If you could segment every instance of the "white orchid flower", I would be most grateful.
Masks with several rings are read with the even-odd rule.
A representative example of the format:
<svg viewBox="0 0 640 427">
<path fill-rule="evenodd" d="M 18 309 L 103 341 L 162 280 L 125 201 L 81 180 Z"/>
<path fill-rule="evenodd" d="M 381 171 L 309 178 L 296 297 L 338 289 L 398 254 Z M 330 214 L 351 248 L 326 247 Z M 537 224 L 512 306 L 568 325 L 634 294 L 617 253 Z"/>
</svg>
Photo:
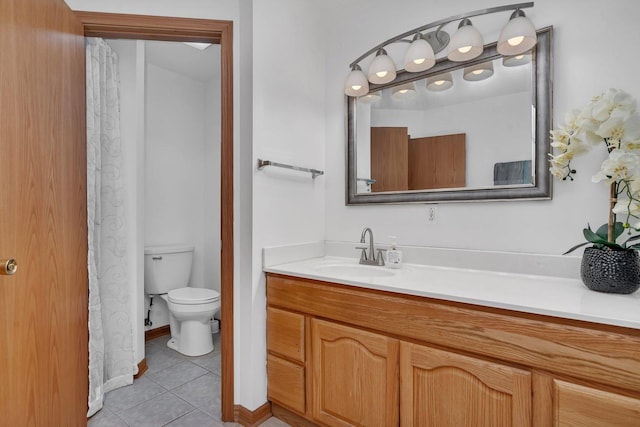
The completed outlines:
<svg viewBox="0 0 640 427">
<path fill-rule="evenodd" d="M 587 109 L 590 110 L 590 116 L 594 119 L 601 122 L 609 119 L 613 113 L 623 111 L 629 113 L 635 112 L 636 106 L 636 101 L 631 95 L 621 90 L 615 89 L 609 89 L 590 104 Z"/>
<path fill-rule="evenodd" d="M 609 158 L 604 161 L 601 166 L 601 170 L 592 177 L 592 182 L 597 182 L 604 181 L 610 184 L 622 180 L 632 180 L 635 174 L 636 177 L 640 169 L 640 159 L 637 154 L 629 152 L 625 152 L 618 150 L 614 150 L 609 154 Z"/>
<path fill-rule="evenodd" d="M 609 119 L 603 122 L 595 133 L 602 138 L 609 139 L 609 145 L 616 148 L 620 148 L 626 144 L 640 141 L 640 113 L 630 114 L 623 111 L 615 111 Z"/>
<path fill-rule="evenodd" d="M 628 199 L 618 200 L 617 202 L 612 210 L 615 214 L 629 214 L 635 216 L 640 216 L 640 205 L 637 201 L 633 200 L 629 201 Z"/>
</svg>

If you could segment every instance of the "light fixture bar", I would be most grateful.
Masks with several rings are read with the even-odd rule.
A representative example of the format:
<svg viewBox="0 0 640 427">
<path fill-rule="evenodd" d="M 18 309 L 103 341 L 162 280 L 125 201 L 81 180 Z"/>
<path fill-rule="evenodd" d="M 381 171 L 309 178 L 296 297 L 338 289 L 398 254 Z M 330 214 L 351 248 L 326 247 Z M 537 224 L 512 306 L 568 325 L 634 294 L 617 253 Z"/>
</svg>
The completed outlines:
<svg viewBox="0 0 640 427">
<path fill-rule="evenodd" d="M 439 32 L 441 27 L 451 22 L 482 15 L 490 14 L 510 10 L 515 10 L 533 7 L 534 3 L 532 2 L 514 4 L 478 10 L 453 16 L 436 21 L 411 30 L 389 39 L 372 48 L 363 54 L 350 64 L 350 67 L 357 65 L 360 61 L 388 45 L 396 42 L 403 41 L 408 37 L 412 37 L 418 32 L 437 27 Z"/>
</svg>

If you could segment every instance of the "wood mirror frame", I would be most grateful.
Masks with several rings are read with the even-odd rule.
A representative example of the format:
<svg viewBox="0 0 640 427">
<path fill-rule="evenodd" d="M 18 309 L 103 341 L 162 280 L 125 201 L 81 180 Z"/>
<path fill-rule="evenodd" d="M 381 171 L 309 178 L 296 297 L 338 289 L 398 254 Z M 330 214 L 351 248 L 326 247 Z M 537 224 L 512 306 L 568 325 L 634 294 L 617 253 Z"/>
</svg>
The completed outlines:
<svg viewBox="0 0 640 427">
<path fill-rule="evenodd" d="M 535 113 L 533 126 L 534 144 L 532 168 L 533 176 L 533 185 L 529 186 L 508 187 L 423 190 L 369 193 L 357 193 L 356 122 L 357 97 L 346 96 L 347 114 L 347 144 L 346 205 L 377 204 L 433 203 L 476 201 L 527 200 L 540 199 L 551 199 L 552 189 L 552 179 L 548 165 L 548 155 L 550 151 L 550 134 L 552 117 L 552 26 L 537 30 L 538 42 L 532 53 L 532 60 L 534 75 L 532 80 L 533 108 Z M 436 75 L 474 63 L 482 62 L 497 57 L 496 43 L 485 45 L 484 53 L 471 62 L 461 63 L 452 62 L 444 58 L 439 60 L 433 68 L 421 73 L 409 73 L 402 70 L 393 82 L 383 85 L 375 85 L 370 91 L 377 91 L 407 82 L 425 78 L 431 75 Z"/>
</svg>

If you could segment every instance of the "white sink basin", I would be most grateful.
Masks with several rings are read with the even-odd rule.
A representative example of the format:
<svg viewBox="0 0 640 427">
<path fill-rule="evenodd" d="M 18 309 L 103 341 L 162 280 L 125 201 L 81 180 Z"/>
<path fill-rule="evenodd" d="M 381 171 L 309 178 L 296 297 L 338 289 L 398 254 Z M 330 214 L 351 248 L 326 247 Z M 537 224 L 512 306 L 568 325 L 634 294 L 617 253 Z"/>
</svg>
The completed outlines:
<svg viewBox="0 0 640 427">
<path fill-rule="evenodd" d="M 383 267 L 360 265 L 326 264 L 314 267 L 320 273 L 333 276 L 354 277 L 389 277 L 394 275 L 394 272 L 388 270 Z"/>
</svg>

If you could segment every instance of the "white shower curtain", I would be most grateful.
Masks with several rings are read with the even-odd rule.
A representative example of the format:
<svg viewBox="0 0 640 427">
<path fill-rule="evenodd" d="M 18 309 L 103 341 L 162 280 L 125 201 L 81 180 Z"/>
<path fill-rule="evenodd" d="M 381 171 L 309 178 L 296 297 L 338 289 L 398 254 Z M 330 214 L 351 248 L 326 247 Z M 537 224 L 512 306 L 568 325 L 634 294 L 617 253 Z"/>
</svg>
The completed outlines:
<svg viewBox="0 0 640 427">
<path fill-rule="evenodd" d="M 122 156 L 120 134 L 118 57 L 103 39 L 87 38 L 86 53 L 87 117 L 87 170 L 89 305 L 89 417 L 101 409 L 105 392 L 132 383 L 137 367 L 134 360 L 131 318 L 131 293 L 127 275 L 125 230 L 123 201 Z"/>
</svg>

